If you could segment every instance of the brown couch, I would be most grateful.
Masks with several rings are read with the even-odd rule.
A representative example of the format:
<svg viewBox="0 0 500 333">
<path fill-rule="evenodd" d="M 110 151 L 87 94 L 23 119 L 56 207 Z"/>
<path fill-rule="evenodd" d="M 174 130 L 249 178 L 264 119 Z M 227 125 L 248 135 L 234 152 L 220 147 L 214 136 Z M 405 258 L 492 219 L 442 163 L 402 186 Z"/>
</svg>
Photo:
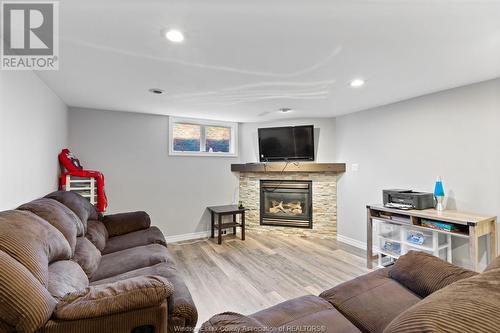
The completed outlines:
<svg viewBox="0 0 500 333">
<path fill-rule="evenodd" d="M 0 332 L 62 332 L 156 333 L 192 331 L 197 321 L 197 312 L 189 292 L 176 269 L 162 233 L 158 228 L 150 226 L 150 218 L 145 212 L 138 212 L 99 216 L 93 206 L 84 198 L 74 193 L 59 191 L 23 205 L 15 210 L 0 212 Z"/>
<path fill-rule="evenodd" d="M 230 312 L 216 315 L 202 325 L 201 331 L 206 332 L 334 332 L 338 333 L 357 332 L 383 333 L 408 332 L 500 332 L 500 257 L 494 260 L 484 272 L 480 274 L 454 266 L 440 259 L 424 253 L 412 251 L 402 257 L 391 267 L 380 269 L 337 286 L 316 296 L 305 296 L 290 300 L 248 316 Z"/>
</svg>

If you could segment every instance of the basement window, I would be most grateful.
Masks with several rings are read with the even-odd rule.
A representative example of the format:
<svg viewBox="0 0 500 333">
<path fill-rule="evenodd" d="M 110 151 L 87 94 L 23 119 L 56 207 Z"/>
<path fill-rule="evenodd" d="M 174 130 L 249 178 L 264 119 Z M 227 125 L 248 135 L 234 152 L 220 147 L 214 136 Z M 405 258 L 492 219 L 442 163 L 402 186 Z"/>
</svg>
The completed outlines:
<svg viewBox="0 0 500 333">
<path fill-rule="evenodd" d="M 238 124 L 236 123 L 195 119 L 187 118 L 169 117 L 169 151 L 170 155 L 191 156 L 237 156 L 237 135 Z"/>
</svg>

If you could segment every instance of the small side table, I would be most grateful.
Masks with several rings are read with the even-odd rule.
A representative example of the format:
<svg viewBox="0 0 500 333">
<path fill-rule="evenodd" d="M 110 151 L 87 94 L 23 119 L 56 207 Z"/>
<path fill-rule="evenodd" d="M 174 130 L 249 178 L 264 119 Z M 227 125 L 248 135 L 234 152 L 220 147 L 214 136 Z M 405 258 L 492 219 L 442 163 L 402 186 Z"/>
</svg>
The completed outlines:
<svg viewBox="0 0 500 333">
<path fill-rule="evenodd" d="M 236 227 L 241 227 L 241 239 L 245 241 L 245 208 L 240 209 L 237 205 L 225 205 L 223 206 L 211 206 L 206 208 L 211 212 L 211 238 L 215 238 L 215 229 L 218 228 L 218 244 L 222 244 L 222 229 L 233 228 L 233 234 L 236 235 Z M 232 222 L 222 224 L 222 216 L 232 215 L 233 217 Z M 241 214 L 241 223 L 238 223 L 236 216 Z M 218 220 L 216 225 L 215 218 L 217 214 Z"/>
</svg>

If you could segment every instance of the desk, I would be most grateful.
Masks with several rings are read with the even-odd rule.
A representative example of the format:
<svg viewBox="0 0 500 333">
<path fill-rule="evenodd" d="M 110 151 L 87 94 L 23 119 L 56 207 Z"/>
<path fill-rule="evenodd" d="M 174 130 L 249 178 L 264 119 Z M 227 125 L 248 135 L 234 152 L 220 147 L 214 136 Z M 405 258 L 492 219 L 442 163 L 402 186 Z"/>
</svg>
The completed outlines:
<svg viewBox="0 0 500 333">
<path fill-rule="evenodd" d="M 222 244 L 222 229 L 233 228 L 233 233 L 235 236 L 237 227 L 241 227 L 241 239 L 245 241 L 245 208 L 240 208 L 236 205 L 225 205 L 223 206 L 212 206 L 207 208 L 211 213 L 211 238 L 215 238 L 215 229 L 218 229 L 218 244 Z M 222 224 L 222 216 L 232 215 L 232 222 Z M 237 215 L 241 215 L 241 223 L 237 223 Z M 214 222 L 217 215 L 217 224 Z"/>
<path fill-rule="evenodd" d="M 438 211 L 434 209 L 418 210 L 402 210 L 391 208 L 387 208 L 382 205 L 367 205 L 367 267 L 372 269 L 373 251 L 373 220 L 378 220 L 394 224 L 398 224 L 402 226 L 406 225 L 412 228 L 421 228 L 436 231 L 444 234 L 467 239 L 469 243 L 469 256 L 472 270 L 478 271 L 479 256 L 478 243 L 481 236 L 489 236 L 488 257 L 488 263 L 497 256 L 496 227 L 496 216 L 488 216 L 461 212 L 453 210 Z M 422 219 L 453 224 L 460 232 L 451 232 L 427 228 L 421 225 Z"/>
</svg>

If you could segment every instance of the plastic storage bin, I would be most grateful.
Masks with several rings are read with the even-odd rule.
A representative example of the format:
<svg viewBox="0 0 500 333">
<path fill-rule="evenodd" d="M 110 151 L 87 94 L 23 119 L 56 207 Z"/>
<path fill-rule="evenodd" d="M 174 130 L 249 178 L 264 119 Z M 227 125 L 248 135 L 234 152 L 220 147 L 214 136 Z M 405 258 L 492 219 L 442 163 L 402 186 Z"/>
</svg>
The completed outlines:
<svg viewBox="0 0 500 333">
<path fill-rule="evenodd" d="M 378 235 L 381 237 L 391 240 L 399 241 L 401 238 L 401 226 L 389 223 L 384 222 L 380 222 L 379 226 Z"/>
</svg>

